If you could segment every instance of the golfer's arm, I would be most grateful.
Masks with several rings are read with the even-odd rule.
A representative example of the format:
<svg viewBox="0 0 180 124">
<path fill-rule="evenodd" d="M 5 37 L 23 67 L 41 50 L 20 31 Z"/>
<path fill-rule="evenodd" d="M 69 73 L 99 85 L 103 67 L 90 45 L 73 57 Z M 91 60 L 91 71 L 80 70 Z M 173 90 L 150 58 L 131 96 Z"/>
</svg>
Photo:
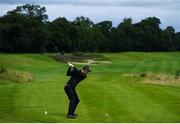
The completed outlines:
<svg viewBox="0 0 180 124">
<path fill-rule="evenodd" d="M 75 70 L 78 70 L 74 67 L 69 67 L 67 71 L 67 76 L 73 76 L 75 72 Z"/>
</svg>

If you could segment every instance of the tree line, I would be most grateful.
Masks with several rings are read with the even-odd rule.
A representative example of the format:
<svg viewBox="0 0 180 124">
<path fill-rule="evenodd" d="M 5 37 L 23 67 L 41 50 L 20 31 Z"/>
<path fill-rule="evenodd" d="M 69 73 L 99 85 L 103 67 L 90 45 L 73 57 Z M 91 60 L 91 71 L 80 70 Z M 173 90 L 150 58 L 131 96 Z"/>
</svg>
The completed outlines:
<svg viewBox="0 0 180 124">
<path fill-rule="evenodd" d="M 143 51 L 147 52 L 160 51 L 180 51 L 180 32 L 175 32 L 175 29 L 171 26 L 169 26 L 164 30 L 159 27 L 161 23 L 159 18 L 153 17 L 147 17 L 146 19 L 142 19 L 140 22 L 132 24 L 132 18 L 124 18 L 122 22 L 117 26 L 113 27 L 111 21 L 104 21 L 97 23 L 95 23 L 87 17 L 82 16 L 78 17 L 73 21 L 69 21 L 64 17 L 60 17 L 50 22 L 46 13 L 46 8 L 38 5 L 26 4 L 21 6 L 17 6 L 15 9 L 0 17 L 0 52 L 15 53 L 29 53 L 54 52 L 54 47 L 58 47 L 60 51 L 71 52 L 79 51 L 88 52 L 112 52 L 135 51 Z"/>
</svg>

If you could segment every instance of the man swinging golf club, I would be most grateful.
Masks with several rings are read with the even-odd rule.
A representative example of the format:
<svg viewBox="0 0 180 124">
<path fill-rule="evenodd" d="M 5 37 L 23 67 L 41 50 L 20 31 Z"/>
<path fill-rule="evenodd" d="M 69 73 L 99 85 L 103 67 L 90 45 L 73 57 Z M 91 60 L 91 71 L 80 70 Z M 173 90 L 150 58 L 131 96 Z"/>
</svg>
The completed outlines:
<svg viewBox="0 0 180 124">
<path fill-rule="evenodd" d="M 74 67 L 74 65 L 72 65 L 72 64 L 68 62 L 69 67 L 67 71 L 67 76 L 71 76 L 68 82 L 67 83 L 64 88 L 67 95 L 70 101 L 69 103 L 69 107 L 68 111 L 67 118 L 72 118 L 72 119 L 76 118 L 77 114 L 74 113 L 77 106 L 79 102 L 79 99 L 75 89 L 78 83 L 87 77 L 88 72 L 90 72 L 89 66 L 86 66 L 81 69 L 83 70 L 79 70 Z"/>
</svg>

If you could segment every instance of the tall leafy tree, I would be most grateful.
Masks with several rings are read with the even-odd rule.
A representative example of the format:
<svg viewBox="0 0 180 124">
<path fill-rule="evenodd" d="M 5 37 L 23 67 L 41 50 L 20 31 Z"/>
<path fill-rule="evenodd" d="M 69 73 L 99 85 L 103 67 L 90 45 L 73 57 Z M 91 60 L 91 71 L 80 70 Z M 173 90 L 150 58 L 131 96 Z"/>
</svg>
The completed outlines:
<svg viewBox="0 0 180 124">
<path fill-rule="evenodd" d="M 89 18 L 83 16 L 79 16 L 81 17 L 77 17 L 73 22 L 74 27 L 75 25 L 76 34 L 77 36 L 75 41 L 73 41 L 73 43 L 76 47 L 75 46 L 75 50 L 80 51 L 89 51 L 88 49 L 88 45 L 90 41 L 88 40 L 92 38 L 92 34 L 91 31 L 93 30 L 91 30 L 93 23 Z"/>
<path fill-rule="evenodd" d="M 142 45 L 140 49 L 143 49 L 143 51 L 158 51 L 159 48 L 161 44 L 159 42 L 160 39 L 159 38 L 161 34 L 161 30 L 159 26 L 161 23 L 159 19 L 155 17 L 149 17 L 145 19 L 144 19 L 140 22 L 137 24 L 135 25 L 138 27 L 142 29 L 143 33 L 142 37 L 143 37 L 142 41 L 144 42 L 140 45 Z"/>
<path fill-rule="evenodd" d="M 98 44 L 100 51 L 105 51 L 107 52 L 112 50 L 110 50 L 112 45 L 111 46 L 111 41 L 110 36 L 111 38 L 112 23 L 111 21 L 102 21 L 102 22 L 95 24 L 94 24 L 93 28 L 94 26 L 95 30 L 99 31 L 99 36 L 101 37 L 97 39 L 99 39 L 98 43 L 100 44 Z"/>
<path fill-rule="evenodd" d="M 46 13 L 46 8 L 38 5 L 28 4 L 17 6 L 15 10 L 10 11 L 5 15 L 0 17 L 0 51 L 3 52 L 47 52 L 53 52 L 56 45 L 62 50 L 69 52 L 77 51 L 96 52 L 109 52 L 132 51 L 145 51 L 149 52 L 154 51 L 171 51 L 180 50 L 180 36 L 179 32 L 175 32 L 175 30 L 172 26 L 168 26 L 166 29 L 162 30 L 159 26 L 161 23 L 159 18 L 153 17 L 149 17 L 141 20 L 140 22 L 133 24 L 131 18 L 124 18 L 122 22 L 116 27 L 113 27 L 111 21 L 104 21 L 94 24 L 92 20 L 87 17 L 82 16 L 78 17 L 73 21 L 68 21 L 65 17 L 60 17 L 51 22 L 48 22 L 48 17 Z"/>
<path fill-rule="evenodd" d="M 17 7 L 17 8 L 11 12 L 19 13 L 18 14 L 26 16 L 28 19 L 36 19 L 41 22 L 46 22 L 48 18 L 48 15 L 46 13 L 46 8 L 44 7 L 40 7 L 39 5 L 29 4 L 24 4 L 26 5 L 18 6 Z M 10 11 L 9 13 L 11 13 Z"/>
<path fill-rule="evenodd" d="M 175 35 L 175 40 L 176 44 L 175 44 L 177 49 L 175 50 L 180 51 L 180 32 L 177 32 Z"/>
<path fill-rule="evenodd" d="M 72 44 L 71 39 L 73 36 L 73 34 L 71 33 L 73 29 L 72 28 L 72 24 L 65 18 L 58 18 L 56 19 L 48 26 L 51 33 L 51 36 L 50 41 L 48 45 L 48 48 L 53 51 L 53 49 L 56 45 L 60 50 L 61 51 L 66 51 L 71 52 L 71 48 Z"/>
</svg>

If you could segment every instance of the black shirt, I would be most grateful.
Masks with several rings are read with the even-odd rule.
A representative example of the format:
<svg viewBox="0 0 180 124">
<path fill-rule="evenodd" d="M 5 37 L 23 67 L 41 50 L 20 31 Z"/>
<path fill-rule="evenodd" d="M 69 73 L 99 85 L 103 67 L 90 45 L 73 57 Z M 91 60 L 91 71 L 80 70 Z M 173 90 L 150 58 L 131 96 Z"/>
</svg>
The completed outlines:
<svg viewBox="0 0 180 124">
<path fill-rule="evenodd" d="M 70 67 L 67 71 L 67 76 L 71 76 L 70 80 L 68 81 L 67 85 L 72 86 L 70 87 L 75 88 L 79 82 L 86 78 L 86 74 L 82 73 L 82 71 L 81 70 L 77 70 L 74 66 L 73 68 Z"/>
</svg>

